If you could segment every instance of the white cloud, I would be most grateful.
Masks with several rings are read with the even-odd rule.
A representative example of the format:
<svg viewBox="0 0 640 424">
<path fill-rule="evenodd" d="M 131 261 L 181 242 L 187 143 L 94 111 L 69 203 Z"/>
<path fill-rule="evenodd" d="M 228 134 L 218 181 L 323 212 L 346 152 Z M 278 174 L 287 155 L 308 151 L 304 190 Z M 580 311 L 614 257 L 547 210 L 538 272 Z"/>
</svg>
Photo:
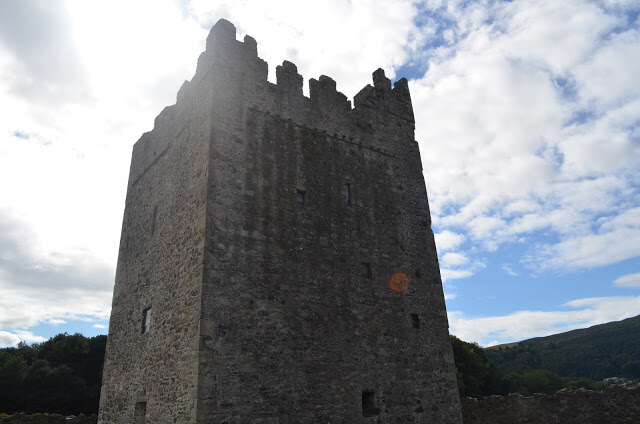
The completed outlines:
<svg viewBox="0 0 640 424">
<path fill-rule="evenodd" d="M 612 108 L 603 113 L 597 120 L 581 124 L 572 125 L 565 130 L 565 137 L 557 144 L 565 159 L 561 169 L 567 178 L 590 178 L 610 175 L 617 172 L 635 168 L 640 157 L 640 150 L 631 133 L 630 129 L 638 126 L 637 117 L 640 112 L 640 94 L 637 99 L 618 107 Z"/>
<path fill-rule="evenodd" d="M 640 34 L 637 25 L 629 23 L 620 3 L 604 9 L 601 4 L 587 0 L 551 1 L 516 0 L 511 2 L 470 3 L 449 2 L 445 13 L 435 2 L 430 13 L 444 13 L 458 23 L 454 42 L 440 45 L 429 59 L 427 72 L 422 79 L 411 82 L 417 126 L 416 138 L 420 141 L 434 224 L 440 230 L 468 236 L 465 245 L 457 246 L 458 252 L 470 256 L 495 251 L 505 244 L 535 240 L 544 230 L 545 241 L 532 244 L 523 260 L 534 269 L 557 269 L 570 270 L 608 265 L 639 255 L 637 225 L 615 223 L 639 206 L 640 166 L 640 121 L 640 90 L 634 80 L 640 69 Z"/>
<path fill-rule="evenodd" d="M 503 264 L 501 267 L 501 269 L 505 271 L 508 275 L 513 276 L 518 276 L 519 274 L 515 271 L 513 270 L 511 266 L 507 264 Z"/>
<path fill-rule="evenodd" d="M 469 262 L 469 258 L 465 255 L 460 253 L 453 252 L 449 252 L 444 254 L 441 258 L 441 262 L 442 266 L 446 267 L 451 266 L 459 266 L 467 264 Z"/>
<path fill-rule="evenodd" d="M 448 250 L 456 248 L 462 244 L 464 240 L 464 235 L 460 234 L 447 230 L 442 231 L 442 232 L 434 234 L 435 239 L 438 250 L 441 253 L 448 251 Z"/>
<path fill-rule="evenodd" d="M 553 244 L 538 245 L 534 256 L 527 258 L 532 268 L 537 264 L 545 269 L 574 269 L 589 268 L 607 265 L 631 258 L 640 255 L 640 206 L 623 212 L 618 215 L 603 217 L 599 221 L 595 232 L 576 235 L 572 238 Z"/>
<path fill-rule="evenodd" d="M 46 339 L 42 337 L 34 335 L 32 332 L 28 331 L 20 330 L 6 331 L 0 330 L 0 348 L 9 347 L 13 347 L 17 346 L 20 342 L 29 343 L 38 343 L 46 341 Z"/>
<path fill-rule="evenodd" d="M 468 258 L 463 255 L 455 253 L 446 253 L 443 257 L 440 269 L 441 277 L 443 283 L 446 283 L 456 279 L 462 279 L 467 278 L 487 267 L 483 262 L 479 261 L 470 262 Z M 453 261 L 448 263 L 447 260 Z"/>
<path fill-rule="evenodd" d="M 497 14 L 498 24 L 507 37 L 502 37 L 498 42 L 508 56 L 523 57 L 542 68 L 547 68 L 555 75 L 565 75 L 576 65 L 582 63 L 592 55 L 593 49 L 605 35 L 620 23 L 620 18 L 614 15 L 604 14 L 598 3 L 581 0 L 549 1 L 529 0 L 500 3 Z"/>
<path fill-rule="evenodd" d="M 27 328 L 40 322 L 60 325 L 71 319 L 106 319 L 109 313 L 124 200 L 132 144 L 153 126 L 153 119 L 164 106 L 174 103 L 176 93 L 184 79 L 192 77 L 199 52 L 203 50 L 207 31 L 190 18 L 183 16 L 174 1 L 123 2 L 10 2 L 1 4 L 0 22 L 8 23 L 0 28 L 0 111 L 4 118 L 0 123 L 0 179 L 5 182 L 0 189 L 0 328 Z"/>
<path fill-rule="evenodd" d="M 63 324 L 65 320 L 89 317 L 104 319 L 108 317 L 111 300 L 113 271 L 109 265 L 87 251 L 45 251 L 35 247 L 39 246 L 38 237 L 28 228 L 26 223 L 6 213 L 0 208 L 0 288 L 2 292 L 0 299 L 0 328 L 28 328 L 40 322 L 52 324 Z"/>
<path fill-rule="evenodd" d="M 574 70 L 581 100 L 597 109 L 603 110 L 617 106 L 631 99 L 637 99 L 640 94 L 636 76 L 640 73 L 640 52 L 638 48 L 640 41 L 640 28 L 636 27 L 622 32 L 612 34 L 593 52 L 591 57 Z"/>
<path fill-rule="evenodd" d="M 444 267 L 440 269 L 441 277 L 442 281 L 445 282 L 452 280 L 459 279 L 467 278 L 474 274 L 473 270 L 467 269 L 449 269 Z"/>
<path fill-rule="evenodd" d="M 471 342 L 477 342 L 482 345 L 497 344 L 523 340 L 534 337 L 539 337 L 591 326 L 612 321 L 620 320 L 638 315 L 640 311 L 640 296 L 633 297 L 613 297 L 577 299 L 562 305 L 573 309 L 567 310 L 545 311 L 519 311 L 503 316 L 494 316 L 478 318 L 470 318 L 459 312 L 449 312 L 450 332 L 463 340 Z"/>
<path fill-rule="evenodd" d="M 640 271 L 639 273 L 627 274 L 619 277 L 613 281 L 613 285 L 619 287 L 640 287 Z"/>
<path fill-rule="evenodd" d="M 458 295 L 454 292 L 451 292 L 447 290 L 444 291 L 444 296 L 445 300 L 452 300 L 456 298 L 457 296 Z"/>
<path fill-rule="evenodd" d="M 505 221 L 499 218 L 487 216 L 479 216 L 479 217 L 471 219 L 468 226 L 469 226 L 471 233 L 475 238 L 480 239 L 491 240 L 493 234 L 496 229 L 501 228 L 505 226 Z"/>
<path fill-rule="evenodd" d="M 81 63 L 80 54 L 75 44 L 70 30 L 72 23 L 63 0 L 49 1 L 10 1 L 0 3 L 0 51 L 8 61 L 3 64 L 3 79 L 9 87 L 12 94 L 23 97 L 40 106 L 53 107 L 70 102 L 76 102 L 87 96 L 88 92 L 86 70 Z"/>
</svg>

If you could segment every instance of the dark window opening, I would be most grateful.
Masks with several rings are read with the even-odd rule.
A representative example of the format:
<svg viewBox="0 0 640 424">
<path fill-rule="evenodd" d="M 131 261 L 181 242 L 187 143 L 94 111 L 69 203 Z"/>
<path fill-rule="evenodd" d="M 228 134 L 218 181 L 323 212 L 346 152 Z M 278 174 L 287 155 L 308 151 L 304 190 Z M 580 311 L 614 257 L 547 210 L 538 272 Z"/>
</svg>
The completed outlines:
<svg viewBox="0 0 640 424">
<path fill-rule="evenodd" d="M 146 420 L 146 402 L 138 402 L 135 404 L 134 415 L 134 424 L 145 424 Z"/>
<path fill-rule="evenodd" d="M 297 189 L 296 192 L 296 198 L 297 202 L 299 205 L 303 205 L 305 204 L 305 200 L 306 192 L 303 190 Z"/>
<path fill-rule="evenodd" d="M 157 204 L 154 208 L 152 220 L 151 233 L 153 236 L 155 232 L 158 208 Z"/>
<path fill-rule="evenodd" d="M 410 314 L 410 320 L 412 328 L 417 329 L 421 328 L 420 327 L 420 318 L 419 314 L 415 314 L 414 313 Z"/>
<path fill-rule="evenodd" d="M 147 308 L 143 310 L 142 327 L 142 334 L 147 333 L 150 331 L 151 317 L 151 308 Z"/>
<path fill-rule="evenodd" d="M 379 415 L 380 411 L 376 404 L 376 399 L 375 392 L 371 391 L 362 391 L 362 413 L 364 417 L 369 417 Z"/>
<path fill-rule="evenodd" d="M 371 273 L 370 264 L 368 263 L 363 262 L 361 265 L 361 272 L 362 276 L 366 278 L 370 278 L 371 277 Z"/>
<path fill-rule="evenodd" d="M 351 201 L 350 184 L 345 184 L 345 203 L 347 207 L 350 207 L 351 205 Z"/>
</svg>

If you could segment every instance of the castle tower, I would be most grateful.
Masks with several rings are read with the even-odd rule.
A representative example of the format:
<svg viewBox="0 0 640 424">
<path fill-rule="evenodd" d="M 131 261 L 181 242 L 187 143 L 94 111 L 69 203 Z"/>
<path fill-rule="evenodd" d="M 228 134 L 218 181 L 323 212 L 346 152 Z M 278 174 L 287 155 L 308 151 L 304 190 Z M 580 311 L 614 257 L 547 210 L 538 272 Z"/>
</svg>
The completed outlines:
<svg viewBox="0 0 640 424">
<path fill-rule="evenodd" d="M 286 61 L 276 69 L 277 85 L 267 81 L 267 64 L 257 56 L 257 42 L 247 35 L 241 43 L 232 24 L 221 19 L 212 29 L 192 80 L 180 88 L 175 105 L 165 108 L 156 119 L 153 131 L 144 134 L 133 149 L 105 363 L 99 420 L 101 424 L 169 423 L 462 423 L 440 275 L 407 82 L 404 78 L 392 85 L 379 68 L 373 75 L 373 82 L 354 96 L 354 108 L 329 76 L 310 80 L 310 97 L 302 95 L 303 80 L 294 64 Z"/>
</svg>

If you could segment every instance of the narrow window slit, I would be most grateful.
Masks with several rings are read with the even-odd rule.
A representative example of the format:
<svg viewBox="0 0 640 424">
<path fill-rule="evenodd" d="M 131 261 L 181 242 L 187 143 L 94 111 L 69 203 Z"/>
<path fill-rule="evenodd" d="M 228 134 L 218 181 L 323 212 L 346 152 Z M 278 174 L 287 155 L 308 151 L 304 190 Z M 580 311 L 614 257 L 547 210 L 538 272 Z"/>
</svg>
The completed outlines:
<svg viewBox="0 0 640 424">
<path fill-rule="evenodd" d="M 347 207 L 350 207 L 351 205 L 351 199 L 350 184 L 345 184 L 344 188 L 345 190 L 345 203 Z"/>
<path fill-rule="evenodd" d="M 410 320 L 412 328 L 417 329 L 421 328 L 420 327 L 420 318 L 419 314 L 412 313 L 411 315 L 410 313 Z"/>
<path fill-rule="evenodd" d="M 304 205 L 305 203 L 306 192 L 304 190 L 298 189 L 296 191 L 296 200 L 299 205 Z"/>
<path fill-rule="evenodd" d="M 148 333 L 150 330 L 151 318 L 151 309 L 150 307 L 143 310 L 142 327 L 142 333 Z"/>
<path fill-rule="evenodd" d="M 362 262 L 361 267 L 361 271 L 362 277 L 366 278 L 370 278 L 371 276 L 371 271 L 370 264 L 365 262 Z"/>
<path fill-rule="evenodd" d="M 151 230 L 151 234 L 154 235 L 156 226 L 157 216 L 158 211 L 158 207 L 157 204 L 154 208 L 153 213 Z"/>
</svg>

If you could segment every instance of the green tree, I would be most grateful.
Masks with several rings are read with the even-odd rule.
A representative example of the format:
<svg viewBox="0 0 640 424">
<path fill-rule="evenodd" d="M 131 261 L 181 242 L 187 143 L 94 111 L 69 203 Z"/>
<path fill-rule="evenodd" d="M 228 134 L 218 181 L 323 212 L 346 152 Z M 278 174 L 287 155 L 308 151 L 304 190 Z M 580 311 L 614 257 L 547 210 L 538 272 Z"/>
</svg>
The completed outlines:
<svg viewBox="0 0 640 424">
<path fill-rule="evenodd" d="M 483 349 L 477 344 L 465 342 L 454 336 L 450 336 L 455 360 L 459 392 L 461 397 L 467 396 L 480 398 L 489 395 L 502 393 L 502 376 L 500 371 L 486 356 Z"/>
<path fill-rule="evenodd" d="M 565 382 L 563 378 L 552 372 L 547 370 L 533 370 L 524 373 L 522 377 L 521 393 L 525 395 L 530 395 L 536 393 L 541 393 L 552 394 L 565 387 Z"/>
<path fill-rule="evenodd" d="M 621 368 L 621 374 L 625 377 L 633 379 L 640 379 L 640 360 L 635 360 L 633 361 L 629 361 L 624 364 Z"/>
<path fill-rule="evenodd" d="M 514 372 L 510 372 L 505 374 L 502 380 L 502 385 L 501 394 L 517 393 L 521 390 L 522 384 L 522 376 L 519 374 Z"/>
<path fill-rule="evenodd" d="M 25 360 L 17 353 L 17 349 L 0 350 L 0 412 L 14 412 L 20 410 L 23 406 L 23 383 L 27 372 L 28 366 Z"/>
<path fill-rule="evenodd" d="M 44 343 L 31 346 L 22 343 L 16 348 L 0 349 L 0 412 L 46 412 L 68 414 L 97 413 L 106 340 L 106 336 L 87 338 L 79 334 L 59 334 Z"/>
</svg>

